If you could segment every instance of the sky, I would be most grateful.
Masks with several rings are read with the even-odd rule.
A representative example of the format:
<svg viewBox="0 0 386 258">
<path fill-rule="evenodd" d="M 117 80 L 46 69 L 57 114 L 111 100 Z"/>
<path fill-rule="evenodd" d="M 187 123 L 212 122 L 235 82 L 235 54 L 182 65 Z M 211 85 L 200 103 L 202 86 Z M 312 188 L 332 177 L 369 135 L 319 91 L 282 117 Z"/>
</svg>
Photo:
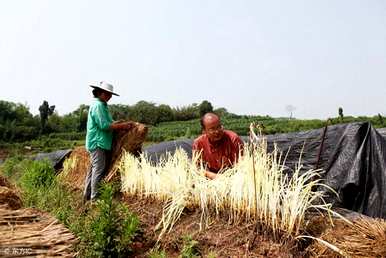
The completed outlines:
<svg viewBox="0 0 386 258">
<path fill-rule="evenodd" d="M 37 114 L 39 105 L 46 99 L 61 115 L 73 111 L 81 104 L 90 104 L 92 99 L 90 83 L 104 80 L 113 84 L 120 97 L 113 97 L 109 103 L 132 105 L 141 100 L 178 107 L 209 100 L 215 107 L 225 107 L 228 111 L 239 114 L 281 117 L 289 115 L 286 106 L 291 105 L 295 107 L 294 116 L 298 118 L 325 118 L 337 116 L 339 107 L 343 108 L 345 115 L 367 115 L 386 114 L 386 0 L 325 0 L 315 1 L 305 0 L 279 1 L 177 0 L 132 1 L 128 0 L 93 1 L 79 0 L 1 0 L 0 8 L 0 99 L 29 105 L 31 113 Z"/>
</svg>

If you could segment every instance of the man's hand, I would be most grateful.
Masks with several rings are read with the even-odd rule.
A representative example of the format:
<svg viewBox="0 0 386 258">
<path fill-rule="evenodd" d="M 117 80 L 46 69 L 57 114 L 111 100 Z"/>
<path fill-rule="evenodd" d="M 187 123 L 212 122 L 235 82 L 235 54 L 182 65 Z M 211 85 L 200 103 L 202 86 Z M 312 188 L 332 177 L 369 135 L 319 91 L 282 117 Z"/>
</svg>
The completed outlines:
<svg viewBox="0 0 386 258">
<path fill-rule="evenodd" d="M 217 174 L 206 170 L 205 172 L 205 176 L 210 179 L 215 179 L 217 176 Z"/>
</svg>

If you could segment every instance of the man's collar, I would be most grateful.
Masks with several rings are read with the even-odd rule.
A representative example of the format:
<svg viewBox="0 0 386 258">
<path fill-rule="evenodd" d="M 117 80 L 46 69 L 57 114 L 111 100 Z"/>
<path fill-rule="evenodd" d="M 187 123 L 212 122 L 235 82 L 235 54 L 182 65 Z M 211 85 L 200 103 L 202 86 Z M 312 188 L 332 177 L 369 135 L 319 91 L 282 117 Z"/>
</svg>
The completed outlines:
<svg viewBox="0 0 386 258">
<path fill-rule="evenodd" d="M 93 98 L 95 99 L 95 101 L 99 102 L 107 106 L 107 103 L 101 100 L 97 97 Z"/>
</svg>

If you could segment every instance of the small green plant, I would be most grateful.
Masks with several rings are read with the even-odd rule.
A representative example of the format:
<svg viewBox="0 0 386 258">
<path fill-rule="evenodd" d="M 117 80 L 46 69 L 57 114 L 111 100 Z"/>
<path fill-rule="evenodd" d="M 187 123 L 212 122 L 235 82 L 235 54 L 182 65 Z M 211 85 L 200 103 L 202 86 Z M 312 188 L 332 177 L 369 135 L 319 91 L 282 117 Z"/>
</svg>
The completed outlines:
<svg viewBox="0 0 386 258">
<path fill-rule="evenodd" d="M 149 253 L 148 258 L 167 258 L 166 253 L 164 250 L 161 250 L 155 249 L 153 250 Z"/>
<path fill-rule="evenodd" d="M 181 251 L 180 258 L 193 258 L 200 257 L 200 254 L 198 248 L 198 242 L 194 240 L 193 240 L 191 236 L 186 236 L 184 237 L 183 238 L 183 247 Z"/>
<path fill-rule="evenodd" d="M 90 251 L 86 256 L 91 257 L 126 257 L 131 252 L 130 245 L 136 233 L 139 222 L 138 218 L 129 212 L 127 208 L 122 204 L 114 201 L 113 199 L 116 188 L 109 184 L 103 184 L 100 190 L 101 194 L 99 199 L 95 205 L 95 213 L 90 218 L 90 225 L 88 237 L 88 242 L 92 247 Z"/>
<path fill-rule="evenodd" d="M 210 252 L 209 254 L 208 252 L 207 258 L 216 258 L 219 256 L 214 252 Z"/>
</svg>

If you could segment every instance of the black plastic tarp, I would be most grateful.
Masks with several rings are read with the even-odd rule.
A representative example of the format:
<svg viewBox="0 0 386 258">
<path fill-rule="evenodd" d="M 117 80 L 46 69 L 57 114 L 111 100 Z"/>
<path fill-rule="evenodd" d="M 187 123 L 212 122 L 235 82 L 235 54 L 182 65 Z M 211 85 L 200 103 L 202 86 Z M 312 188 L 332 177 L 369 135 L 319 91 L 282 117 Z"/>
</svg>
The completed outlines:
<svg viewBox="0 0 386 258">
<path fill-rule="evenodd" d="M 327 184 L 338 192 L 340 198 L 334 200 L 336 205 L 374 217 L 386 218 L 386 200 L 385 196 L 386 184 L 386 141 L 384 137 L 368 123 L 348 124 L 343 133 L 336 138 L 335 147 L 331 153 L 329 161 L 326 165 L 326 172 L 325 179 Z"/>
<path fill-rule="evenodd" d="M 71 153 L 73 151 L 70 149 L 66 149 L 68 150 L 60 150 L 48 153 L 38 153 L 34 158 L 34 160 L 48 160 L 56 170 L 60 169 L 62 166 L 63 162 L 67 156 L 68 157 Z"/>
<path fill-rule="evenodd" d="M 167 153 L 174 154 L 177 149 L 183 149 L 187 154 L 190 159 L 192 156 L 192 148 L 193 140 L 189 139 L 181 139 L 183 140 L 178 140 L 163 142 L 146 147 L 143 151 L 147 157 L 147 159 L 153 163 L 153 164 L 157 164 L 165 155 Z"/>
<path fill-rule="evenodd" d="M 304 132 L 270 135 L 266 136 L 269 150 L 276 144 L 286 157 L 286 165 L 290 173 L 298 164 L 300 155 L 302 167 L 306 170 L 318 167 L 324 171 L 322 175 L 325 183 L 336 191 L 338 195 L 329 194 L 329 200 L 336 206 L 359 212 L 369 216 L 386 218 L 386 198 L 384 197 L 386 188 L 386 129 L 379 129 L 379 132 L 368 123 L 351 123 L 338 125 L 328 126 L 326 130 L 323 128 Z M 191 158 L 192 139 L 165 142 L 147 147 L 143 150 L 151 161 L 158 162 L 161 156 L 168 152 L 173 153 L 178 148 L 183 148 Z M 249 137 L 242 137 L 245 142 Z"/>
</svg>

